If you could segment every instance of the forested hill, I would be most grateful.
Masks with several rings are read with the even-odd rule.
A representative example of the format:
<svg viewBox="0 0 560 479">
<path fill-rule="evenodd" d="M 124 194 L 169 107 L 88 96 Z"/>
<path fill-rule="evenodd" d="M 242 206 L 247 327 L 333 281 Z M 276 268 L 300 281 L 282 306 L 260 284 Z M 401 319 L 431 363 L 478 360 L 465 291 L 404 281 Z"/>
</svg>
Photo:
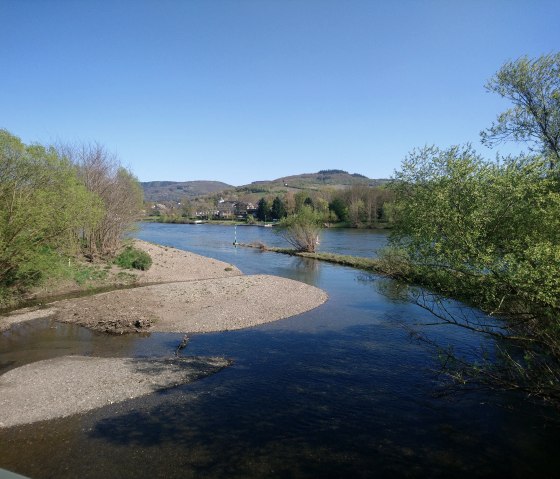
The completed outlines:
<svg viewBox="0 0 560 479">
<path fill-rule="evenodd" d="M 154 181 L 150 182 L 141 182 L 144 192 L 144 199 L 147 201 L 159 202 L 166 201 L 179 201 L 183 198 L 193 198 L 219 192 L 225 190 L 234 188 L 234 186 L 218 181 L 187 181 L 183 182 L 165 181 Z"/>
<path fill-rule="evenodd" d="M 338 187 L 344 187 L 356 185 L 378 186 L 387 182 L 387 180 L 381 179 L 372 179 L 358 173 L 350 173 L 346 171 L 337 169 L 331 169 L 327 170 L 321 170 L 315 173 L 307 173 L 296 175 L 288 176 L 269 181 L 256 181 L 245 187 L 255 186 L 284 187 L 299 189 L 317 189 L 325 186 Z"/>
</svg>

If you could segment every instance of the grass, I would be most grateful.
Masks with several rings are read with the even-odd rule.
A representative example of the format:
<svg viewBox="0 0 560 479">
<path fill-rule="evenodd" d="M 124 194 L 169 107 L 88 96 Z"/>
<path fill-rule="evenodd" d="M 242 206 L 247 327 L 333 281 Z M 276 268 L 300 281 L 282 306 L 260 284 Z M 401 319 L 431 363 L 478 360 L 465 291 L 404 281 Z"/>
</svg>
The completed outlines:
<svg viewBox="0 0 560 479">
<path fill-rule="evenodd" d="M 114 287 L 134 284 L 137 278 L 133 272 L 119 271 L 110 263 L 90 263 L 74 257 L 70 258 L 61 256 L 56 262 L 52 264 L 48 275 L 35 284 L 22 288 L 13 288 L 0 286 L 0 310 L 5 311 L 16 308 L 34 298 L 47 297 L 94 290 L 101 288 Z"/>
<path fill-rule="evenodd" d="M 418 279 L 409 265 L 397 251 L 390 248 L 385 248 L 377 258 L 368 258 L 356 256 L 316 252 L 314 253 L 302 252 L 287 248 L 269 247 L 263 243 L 259 242 L 248 244 L 239 243 L 239 246 L 249 247 L 276 253 L 302 257 L 328 262 L 358 269 L 389 277 L 394 279 L 417 283 Z"/>
<path fill-rule="evenodd" d="M 369 258 L 329 253 L 317 253 L 299 252 L 293 249 L 286 248 L 268 247 L 261 243 L 249 244 L 251 245 L 242 244 L 240 245 L 260 249 L 264 251 L 268 251 L 277 253 L 314 259 L 327 262 L 351 267 L 377 273 L 382 274 L 387 274 L 388 272 L 383 267 L 383 262 L 376 258 Z"/>
<path fill-rule="evenodd" d="M 71 274 L 72 279 L 79 285 L 82 286 L 90 281 L 102 281 L 106 279 L 108 275 L 108 270 L 105 268 L 100 268 L 96 266 L 83 265 L 79 265 L 72 269 Z"/>
<path fill-rule="evenodd" d="M 118 267 L 126 269 L 147 270 L 152 264 L 152 258 L 143 251 L 134 248 L 128 243 L 115 259 L 105 258 L 97 258 L 95 262 L 86 261 L 78 254 L 69 256 L 46 249 L 24 273 L 33 280 L 19 286 L 0 284 L 0 310 L 13 309 L 28 301 L 38 298 L 113 287 L 117 288 L 134 284 L 137 280 L 137 275 L 131 271 L 120 271 Z M 35 272 L 34 278 L 30 275 Z"/>
</svg>

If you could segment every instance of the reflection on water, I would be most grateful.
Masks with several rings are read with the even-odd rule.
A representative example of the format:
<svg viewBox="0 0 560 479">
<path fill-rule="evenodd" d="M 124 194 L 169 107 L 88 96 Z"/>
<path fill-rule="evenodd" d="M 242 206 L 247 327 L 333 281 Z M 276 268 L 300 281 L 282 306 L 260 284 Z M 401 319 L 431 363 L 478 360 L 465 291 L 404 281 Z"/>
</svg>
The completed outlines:
<svg viewBox="0 0 560 479">
<path fill-rule="evenodd" d="M 417 343 L 410 341 L 403 324 L 420 324 L 429 320 L 429 313 L 405 301 L 396 283 L 378 278 L 373 281 L 358 271 L 329 264 L 226 245 L 231 228 L 217 227 L 204 245 L 198 225 L 146 225 L 138 234 L 144 239 L 189 249 L 233 263 L 247 273 L 273 273 L 314 284 L 329 292 L 329 302 L 302 315 L 247 330 L 193 336 L 186 354 L 226 356 L 234 361 L 233 366 L 202 381 L 69 418 L 0 431 L 0 466 L 37 478 L 178 477 L 494 477 L 552 476 L 560 464 L 555 448 L 558 431 L 541 420 L 536 407 L 512 411 L 497 404 L 516 402 L 515 397 L 489 393 L 470 395 L 451 401 L 434 398 L 433 358 Z M 147 337 L 107 337 L 76 328 L 44 321 L 0 340 L 0 352 L 4 368 L 51 355 L 70 354 L 161 356 L 172 354 L 182 335 L 155 333 Z M 428 329 L 440 340 L 466 348 L 479 343 L 470 332 L 445 327 Z"/>
</svg>

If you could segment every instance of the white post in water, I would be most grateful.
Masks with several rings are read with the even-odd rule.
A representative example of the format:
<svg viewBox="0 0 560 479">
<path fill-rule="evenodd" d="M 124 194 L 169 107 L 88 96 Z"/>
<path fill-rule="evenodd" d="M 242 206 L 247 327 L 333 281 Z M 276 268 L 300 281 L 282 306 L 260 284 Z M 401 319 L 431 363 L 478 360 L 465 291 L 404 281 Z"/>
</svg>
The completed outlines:
<svg viewBox="0 0 560 479">
<path fill-rule="evenodd" d="M 237 241 L 237 235 L 236 230 L 237 226 L 235 223 L 234 228 L 234 241 L 233 245 L 236 246 L 237 246 L 238 242 Z"/>
</svg>

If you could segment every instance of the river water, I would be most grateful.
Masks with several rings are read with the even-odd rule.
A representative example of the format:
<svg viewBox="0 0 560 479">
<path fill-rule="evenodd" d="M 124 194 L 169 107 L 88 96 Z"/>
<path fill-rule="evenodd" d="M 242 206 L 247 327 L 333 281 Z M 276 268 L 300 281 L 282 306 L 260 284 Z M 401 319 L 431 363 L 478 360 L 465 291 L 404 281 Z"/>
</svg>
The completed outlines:
<svg viewBox="0 0 560 479">
<path fill-rule="evenodd" d="M 558 428 L 543 419 L 543 409 L 523 403 L 515 396 L 482 391 L 445 399 L 434 397 L 438 389 L 433 371 L 438 362 L 426 348 L 410 339 L 407 326 L 425 330 L 436 340 L 467 352 L 478 344 L 479 338 L 455 328 L 421 326 L 433 320 L 427 312 L 404 300 L 396 283 L 345 267 L 246 248 L 233 247 L 235 228 L 226 226 L 142 224 L 136 236 L 143 239 L 196 252 L 234 264 L 247 274 L 263 273 L 284 276 L 318 286 L 329 293 L 329 301 L 315 310 L 288 319 L 246 330 L 192 336 L 185 354 L 225 356 L 234 360 L 232 367 L 195 383 L 68 418 L 0 431 L 0 466 L 36 478 L 125 478 L 276 477 L 280 478 L 391 477 L 554 477 L 560 466 L 557 450 Z M 146 336 L 109 337 L 77 327 L 40 320 L 0 337 L 0 367 L 4 370 L 35 360 L 66 354 L 86 354 L 106 356 L 163 356 L 171 354 L 183 335 L 157 333 Z M 330 230 L 322 232 L 321 250 L 370 256 L 387 241 L 383 232 Z M 284 245 L 272 228 L 237 227 L 237 241 Z"/>
</svg>

